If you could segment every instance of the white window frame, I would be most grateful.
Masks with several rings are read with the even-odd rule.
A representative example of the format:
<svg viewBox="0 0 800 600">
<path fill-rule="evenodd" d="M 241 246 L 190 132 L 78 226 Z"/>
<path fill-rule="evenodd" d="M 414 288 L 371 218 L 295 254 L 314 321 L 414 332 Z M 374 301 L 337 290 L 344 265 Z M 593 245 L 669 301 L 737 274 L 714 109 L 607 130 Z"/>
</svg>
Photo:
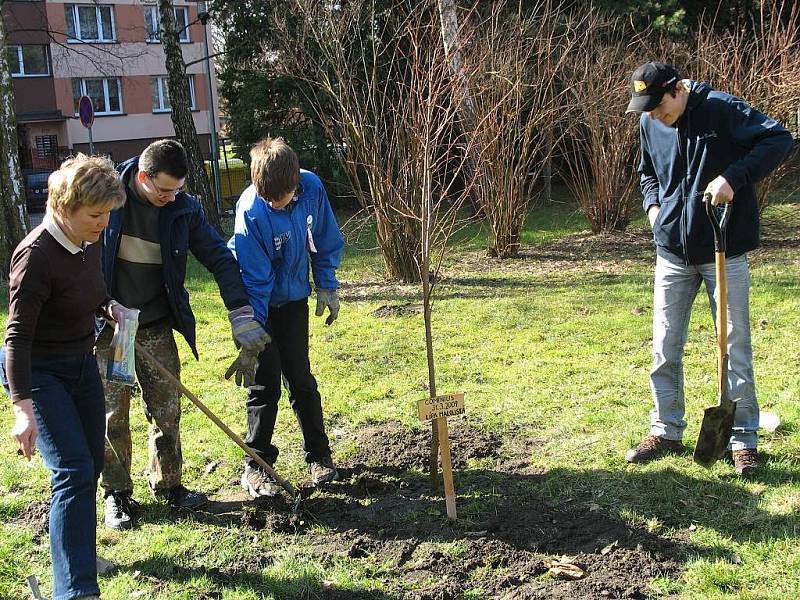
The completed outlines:
<svg viewBox="0 0 800 600">
<path fill-rule="evenodd" d="M 171 113 L 173 108 L 164 108 L 164 99 L 168 92 L 168 76 L 165 75 L 151 76 L 151 87 L 154 81 L 157 87 L 159 106 L 151 108 L 153 113 Z M 195 90 L 195 78 L 194 74 L 187 74 L 189 84 L 190 110 L 196 111 L 197 109 Z"/>
<path fill-rule="evenodd" d="M 88 77 L 86 78 L 74 78 L 80 82 L 80 87 L 81 95 L 87 95 L 86 81 L 91 80 L 103 80 L 104 100 L 106 108 L 110 107 L 109 82 L 115 82 L 117 87 L 117 92 L 119 100 L 119 111 L 100 111 L 95 105 L 94 110 L 94 115 L 119 115 L 124 114 L 123 103 L 121 79 L 117 78 Z M 76 118 L 79 114 L 75 112 Z"/>
<path fill-rule="evenodd" d="M 74 26 L 77 37 L 70 37 L 67 31 L 67 42 L 74 43 L 81 42 L 104 43 L 114 43 L 117 41 L 116 34 L 116 28 L 114 10 L 112 5 L 82 4 L 65 4 L 65 20 L 67 10 L 72 12 Z M 79 8 L 85 8 L 87 7 L 94 7 L 95 11 L 95 19 L 99 36 L 104 35 L 101 11 L 107 9 L 110 14 L 111 30 L 111 37 L 85 38 L 80 31 L 80 27 Z"/>
<path fill-rule="evenodd" d="M 158 5 L 144 5 L 144 20 L 146 43 L 160 43 L 160 19 Z M 179 42 L 184 43 L 191 43 L 189 19 L 188 7 L 184 6 L 174 6 L 176 22 L 177 25 L 177 14 L 180 10 L 184 15 L 184 21 L 187 25 L 179 34 Z M 148 31 L 148 13 L 150 16 L 151 22 L 155 28 L 153 31 Z"/>
<path fill-rule="evenodd" d="M 48 77 L 51 75 L 50 68 L 48 48 L 47 46 L 34 44 L 25 45 L 9 44 L 8 48 L 17 50 L 18 62 L 20 68 L 20 72 L 11 72 L 11 77 L 16 78 Z M 45 65 L 47 69 L 47 73 L 26 73 L 25 70 L 23 48 L 25 46 L 34 46 L 41 47 L 44 51 Z"/>
</svg>

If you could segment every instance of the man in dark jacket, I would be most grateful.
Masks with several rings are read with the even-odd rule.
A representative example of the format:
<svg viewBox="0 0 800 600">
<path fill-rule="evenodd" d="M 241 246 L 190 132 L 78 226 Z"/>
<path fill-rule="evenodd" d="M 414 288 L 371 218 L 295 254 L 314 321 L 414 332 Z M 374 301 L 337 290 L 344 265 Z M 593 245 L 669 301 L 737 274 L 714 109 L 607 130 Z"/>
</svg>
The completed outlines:
<svg viewBox="0 0 800 600">
<path fill-rule="evenodd" d="M 654 402 L 649 435 L 625 456 L 629 462 L 642 463 L 683 450 L 682 437 L 685 428 L 682 360 L 692 305 L 701 283 L 705 283 L 713 315 L 716 311 L 714 249 L 713 232 L 703 204 L 703 194 L 710 194 L 714 205 L 732 202 L 730 222 L 727 229 L 726 270 L 728 285 L 728 392 L 736 404 L 735 421 L 730 443 L 735 469 L 741 475 L 751 475 L 758 466 L 757 433 L 759 413 L 754 384 L 749 318 L 749 271 L 747 253 L 759 246 L 759 213 L 754 184 L 779 166 L 792 148 L 792 137 L 781 125 L 730 94 L 712 90 L 708 84 L 682 79 L 673 66 L 652 61 L 637 68 L 632 75 L 632 98 L 626 111 L 640 113 L 641 160 L 639 169 L 644 208 L 653 229 L 657 253 L 654 286 L 652 391 Z"/>
<path fill-rule="evenodd" d="M 109 294 L 127 307 L 140 309 L 137 340 L 178 378 L 180 371 L 180 362 L 172 330 L 176 330 L 183 336 L 197 359 L 195 320 L 184 284 L 189 250 L 213 275 L 229 315 L 236 344 L 258 354 L 269 341 L 269 336 L 254 318 L 236 260 L 224 241 L 208 222 L 198 200 L 182 191 L 188 169 L 186 154 L 178 142 L 166 139 L 153 142 L 142 154 L 117 166 L 127 193 L 127 202 L 123 208 L 113 211 L 102 238 L 104 275 Z M 179 429 L 180 393 L 144 359 L 137 356 L 135 365 L 149 426 L 149 484 L 155 495 L 177 508 L 196 508 L 208 501 L 203 493 L 188 490 L 181 484 L 182 458 Z M 129 422 L 130 388 L 108 379 L 105 383 L 106 399 L 106 451 L 102 480 L 106 500 L 105 525 L 119 530 L 132 526 L 131 440 Z M 107 361 L 112 327 L 105 327 L 98 338 L 98 362 Z"/>
</svg>

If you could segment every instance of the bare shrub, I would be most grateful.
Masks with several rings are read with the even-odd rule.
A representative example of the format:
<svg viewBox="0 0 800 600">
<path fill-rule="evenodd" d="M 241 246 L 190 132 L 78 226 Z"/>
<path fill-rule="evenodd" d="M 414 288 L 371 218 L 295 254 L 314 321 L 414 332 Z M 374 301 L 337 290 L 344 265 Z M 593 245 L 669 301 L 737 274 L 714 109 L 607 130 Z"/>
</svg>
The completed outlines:
<svg viewBox="0 0 800 600">
<path fill-rule="evenodd" d="M 433 202 L 424 194 L 434 194 L 436 206 L 454 219 L 461 196 L 453 193 L 453 186 L 461 170 L 464 138 L 455 126 L 458 98 L 444 52 L 437 23 L 435 1 L 380 3 L 370 0 L 358 0 L 333 7 L 311 0 L 298 0 L 299 24 L 277 18 L 277 34 L 284 49 L 277 61 L 285 74 L 308 84 L 304 89 L 330 139 L 340 150 L 340 160 L 357 201 L 374 217 L 378 242 L 389 277 L 408 282 L 419 281 L 432 267 L 423 266 L 428 246 L 440 248 L 453 229 L 442 225 L 442 218 L 425 221 L 423 207 Z"/>
<path fill-rule="evenodd" d="M 471 135 L 480 149 L 480 160 L 474 161 L 479 181 L 475 194 L 490 231 L 488 252 L 492 256 L 506 258 L 518 255 L 522 228 L 534 196 L 534 187 L 549 157 L 550 148 L 563 130 L 559 125 L 564 106 L 569 101 L 568 86 L 557 86 L 556 76 L 569 53 L 575 50 L 576 38 L 562 28 L 563 18 L 550 0 L 542 0 L 523 13 L 504 2 L 495 3 L 489 16 L 474 25 L 473 42 L 466 50 L 466 60 L 472 94 L 474 119 L 468 123 Z"/>
<path fill-rule="evenodd" d="M 760 3 L 757 18 L 751 23 L 741 23 L 721 33 L 715 33 L 713 19 L 706 20 L 698 28 L 691 54 L 687 61 L 686 69 L 694 79 L 710 82 L 716 89 L 733 94 L 789 128 L 796 127 L 798 111 L 800 107 L 800 7 L 797 3 L 785 0 L 765 0 Z M 786 163 L 757 185 L 760 209 L 767 206 L 771 194 L 792 172 L 792 163 Z"/>
<path fill-rule="evenodd" d="M 562 143 L 566 183 L 576 198 L 594 233 L 624 230 L 629 223 L 637 185 L 636 166 L 638 120 L 624 113 L 629 99 L 629 75 L 642 60 L 640 55 L 641 47 L 629 24 L 620 19 L 593 13 L 571 29 L 582 51 L 570 54 L 561 72 L 572 101 L 565 108 L 565 136 Z"/>
</svg>

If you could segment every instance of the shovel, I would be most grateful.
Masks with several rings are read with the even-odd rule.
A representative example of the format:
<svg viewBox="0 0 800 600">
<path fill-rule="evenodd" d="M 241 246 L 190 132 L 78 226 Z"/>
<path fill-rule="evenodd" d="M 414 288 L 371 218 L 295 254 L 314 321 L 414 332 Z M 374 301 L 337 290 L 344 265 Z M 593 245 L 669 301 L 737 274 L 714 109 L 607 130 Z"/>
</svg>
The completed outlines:
<svg viewBox="0 0 800 600">
<path fill-rule="evenodd" d="M 241 437 L 236 434 L 193 394 L 168 370 L 155 359 L 140 343 L 136 342 L 135 347 L 136 351 L 156 368 L 166 379 L 219 427 L 235 443 L 283 488 L 291 498 L 293 502 L 293 513 L 298 515 L 304 497 L 302 491 L 298 491 L 288 480 L 282 478 L 272 467 L 245 444 Z"/>
<path fill-rule="evenodd" d="M 718 405 L 705 409 L 702 424 L 693 455 L 694 461 L 705 467 L 711 467 L 724 453 L 728 446 L 734 422 L 736 404 L 729 398 L 727 382 L 728 364 L 727 341 L 727 289 L 725 263 L 726 237 L 725 235 L 731 212 L 731 202 L 725 203 L 722 208 L 713 207 L 711 194 L 704 194 L 705 208 L 713 229 L 715 246 L 715 266 L 718 295 L 717 304 L 717 321 L 716 325 L 718 348 Z"/>
</svg>

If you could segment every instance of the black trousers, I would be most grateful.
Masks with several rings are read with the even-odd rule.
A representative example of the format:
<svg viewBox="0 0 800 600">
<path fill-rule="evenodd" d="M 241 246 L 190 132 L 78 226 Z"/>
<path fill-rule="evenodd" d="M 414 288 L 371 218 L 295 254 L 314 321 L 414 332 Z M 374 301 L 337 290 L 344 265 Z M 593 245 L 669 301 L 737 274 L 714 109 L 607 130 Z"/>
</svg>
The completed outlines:
<svg viewBox="0 0 800 600">
<path fill-rule="evenodd" d="M 249 389 L 247 401 L 248 433 L 245 443 L 268 463 L 273 464 L 277 459 L 279 451 L 272 441 L 281 393 L 281 374 L 285 378 L 289 394 L 289 401 L 301 429 L 306 462 L 315 462 L 330 455 L 329 441 L 324 428 L 321 400 L 316 381 L 310 370 L 308 338 L 309 317 L 308 300 L 304 299 L 278 307 L 270 307 L 268 321 L 272 341 L 259 356 L 259 366 L 255 379 L 256 386 L 263 386 L 263 389 Z M 254 461 L 247 456 L 246 461 L 255 467 Z"/>
</svg>

